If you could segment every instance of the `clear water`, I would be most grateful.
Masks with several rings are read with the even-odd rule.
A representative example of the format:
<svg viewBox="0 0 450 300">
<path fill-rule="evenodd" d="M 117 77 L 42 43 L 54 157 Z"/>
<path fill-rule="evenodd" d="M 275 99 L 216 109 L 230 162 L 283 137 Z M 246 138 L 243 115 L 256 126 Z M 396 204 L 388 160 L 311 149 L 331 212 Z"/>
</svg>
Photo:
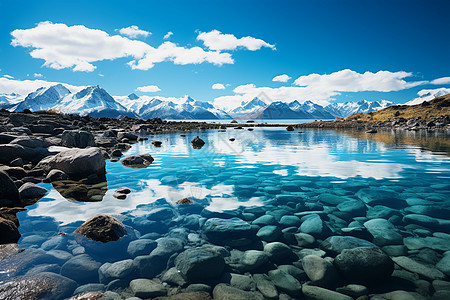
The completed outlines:
<svg viewBox="0 0 450 300">
<path fill-rule="evenodd" d="M 250 119 L 236 118 L 235 120 L 239 123 L 245 124 L 248 121 L 253 121 L 253 123 L 258 124 L 292 124 L 309 123 L 314 121 L 317 119 Z M 198 119 L 200 120 L 169 120 L 167 121 L 188 122 L 204 122 L 211 123 L 224 124 L 228 124 L 233 120 L 231 119 L 218 119 L 204 120 Z M 324 119 L 321 121 L 331 121 L 331 119 Z"/>
<path fill-rule="evenodd" d="M 177 133 L 154 136 L 148 140 L 135 144 L 125 154 L 151 153 L 155 160 L 147 169 L 133 169 L 122 166 L 120 162 L 107 161 L 107 190 L 101 202 L 72 202 L 65 199 L 49 184 L 40 184 L 50 190 L 49 194 L 24 212 L 18 213 L 22 237 L 18 245 L 26 249 L 43 248 L 47 251 L 55 249 L 77 254 L 78 239 L 71 232 L 88 218 L 98 214 L 108 214 L 116 216 L 126 224 L 133 226 L 133 220 L 142 216 L 151 208 L 170 205 L 177 209 L 176 201 L 188 197 L 210 212 L 201 215 L 228 218 L 234 215 L 241 217 L 243 212 L 250 212 L 249 208 L 258 207 L 268 212 L 283 208 L 293 214 L 308 210 L 316 210 L 319 196 L 326 193 L 357 200 L 356 192 L 362 188 L 379 188 L 397 193 L 399 200 L 418 199 L 427 205 L 450 207 L 450 163 L 448 137 L 432 134 L 425 135 L 384 132 L 374 135 L 355 132 L 346 132 L 307 130 L 289 132 L 282 128 L 255 128 L 254 131 L 228 129 L 226 133 L 210 130 L 191 132 L 184 137 Z M 130 258 L 125 251 L 118 251 L 116 245 L 127 248 L 118 242 L 109 242 L 99 251 L 85 247 L 84 251 L 100 263 L 117 261 Z M 123 201 L 113 197 L 114 190 L 124 186 L 132 189 L 132 193 Z M 161 237 L 171 230 L 183 228 L 183 224 L 172 221 L 162 232 L 151 235 L 154 239 Z M 196 136 L 200 136 L 207 143 L 202 149 L 194 150 L 189 143 Z M 29 264 L 13 277 L 26 272 L 37 264 L 55 263 L 53 259 L 44 260 Z M 415 232 L 399 223 L 398 228 L 405 237 L 418 236 Z M 158 148 L 151 145 L 152 140 L 162 140 L 162 147 Z M 200 234 L 202 230 L 187 228 L 188 233 Z M 56 270 L 64 263 L 64 259 L 58 259 Z M 150 232 L 135 232 L 137 238 Z M 59 238 L 64 241 L 52 243 L 48 241 Z M 450 228 L 442 228 L 443 232 L 450 234 Z M 9 273 L 4 271 L 0 277 L 6 278 Z M 340 226 L 330 223 L 337 232 Z M 329 211 L 336 211 L 333 207 L 325 207 Z M 422 234 L 433 235 L 433 230 Z M 60 232 L 68 233 L 59 237 Z M 235 137 L 234 143 L 228 140 Z M 189 212 L 178 212 L 183 215 Z"/>
</svg>

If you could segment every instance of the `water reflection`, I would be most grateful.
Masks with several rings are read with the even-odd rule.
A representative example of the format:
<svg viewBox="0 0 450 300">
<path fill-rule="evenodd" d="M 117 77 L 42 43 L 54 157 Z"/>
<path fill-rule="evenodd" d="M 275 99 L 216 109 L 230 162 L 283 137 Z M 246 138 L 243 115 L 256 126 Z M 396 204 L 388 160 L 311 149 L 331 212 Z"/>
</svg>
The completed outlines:
<svg viewBox="0 0 450 300">
<path fill-rule="evenodd" d="M 67 201 L 68 195 L 64 187 L 43 185 L 52 191 L 44 198 L 29 208 L 28 216 L 50 216 L 62 224 L 84 221 L 96 214 L 106 214 L 117 215 L 127 212 L 138 216 L 140 210 L 135 208 L 163 199 L 174 206 L 176 201 L 187 197 L 211 211 L 224 211 L 236 209 L 240 206 L 262 206 L 286 189 L 300 191 L 301 185 L 316 178 L 324 179 L 324 186 L 355 179 L 386 180 L 406 180 L 410 177 L 425 178 L 436 176 L 443 178 L 450 176 L 450 158 L 406 144 L 407 138 L 399 136 L 390 137 L 387 132 L 368 136 L 361 133 L 307 130 L 302 133 L 288 132 L 283 128 L 256 128 L 252 131 L 228 129 L 225 133 L 212 130 L 187 133 L 184 137 L 177 134 L 160 135 L 154 138 L 162 142 L 161 147 L 152 146 L 152 138 L 133 145 L 124 155 L 149 153 L 156 159 L 147 169 L 133 169 L 124 167 L 120 162 L 107 162 L 107 176 L 108 186 L 96 187 L 100 191 L 101 199 L 97 202 L 76 203 Z M 124 186 L 133 190 L 124 201 L 113 197 L 114 190 Z M 190 142 L 196 136 L 200 136 L 206 143 L 202 149 L 193 149 Z M 437 142 L 438 137 L 432 137 L 433 145 L 441 144 L 440 151 L 449 152 L 445 141 Z M 233 142 L 228 140 L 235 137 Z"/>
</svg>

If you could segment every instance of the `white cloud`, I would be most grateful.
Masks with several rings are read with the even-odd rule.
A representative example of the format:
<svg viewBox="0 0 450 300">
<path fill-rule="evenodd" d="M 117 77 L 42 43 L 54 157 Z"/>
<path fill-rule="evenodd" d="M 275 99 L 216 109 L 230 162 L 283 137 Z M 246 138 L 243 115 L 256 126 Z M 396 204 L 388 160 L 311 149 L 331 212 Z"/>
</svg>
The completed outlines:
<svg viewBox="0 0 450 300">
<path fill-rule="evenodd" d="M 14 77 L 10 75 L 9 75 L 5 74 L 7 75 L 3 75 L 3 77 L 10 79 L 14 79 Z"/>
<path fill-rule="evenodd" d="M 43 76 L 43 75 L 39 73 L 35 73 L 32 75 L 36 78 L 42 78 Z"/>
<path fill-rule="evenodd" d="M 450 77 L 441 77 L 443 78 L 439 78 L 431 81 L 430 83 L 434 85 L 443 85 L 450 84 Z"/>
<path fill-rule="evenodd" d="M 161 91 L 161 90 L 158 86 L 154 85 L 150 85 L 146 86 L 142 86 L 137 88 L 137 90 L 142 92 L 149 93 Z"/>
<path fill-rule="evenodd" d="M 163 39 L 169 39 L 173 34 L 173 32 L 169 31 L 169 33 L 168 31 L 166 35 L 164 35 Z"/>
<path fill-rule="evenodd" d="M 125 28 L 121 28 L 119 31 L 120 34 L 125 35 L 131 38 L 136 38 L 140 36 L 142 36 L 145 38 L 152 34 L 151 33 L 151 32 L 139 29 L 139 27 L 135 25 L 133 25 Z"/>
<path fill-rule="evenodd" d="M 213 30 L 209 32 L 200 32 L 196 40 L 202 40 L 205 46 L 212 50 L 216 50 L 220 51 L 225 50 L 234 50 L 240 47 L 245 48 L 252 51 L 258 50 L 262 47 L 267 47 L 276 50 L 275 46 L 268 43 L 260 39 L 248 36 L 240 38 L 236 38 L 233 34 L 223 34 L 217 30 Z"/>
<path fill-rule="evenodd" d="M 274 77 L 272 80 L 272 81 L 277 82 L 286 82 L 290 80 L 291 78 L 291 77 L 285 74 L 281 75 L 279 75 Z"/>
<path fill-rule="evenodd" d="M 401 71 L 397 72 L 379 71 L 376 73 L 369 72 L 359 73 L 349 69 L 345 69 L 334 73 L 321 75 L 319 74 L 310 74 L 305 76 L 301 76 L 294 81 L 294 85 L 303 86 L 314 87 L 318 89 L 326 89 L 334 91 L 345 92 L 372 91 L 388 92 L 393 91 L 397 91 L 428 83 L 424 81 L 407 82 L 403 78 L 412 77 L 412 73 Z"/>
<path fill-rule="evenodd" d="M 219 90 L 224 90 L 225 88 L 224 84 L 218 83 L 216 83 L 212 85 L 212 89 Z"/>
<path fill-rule="evenodd" d="M 450 94 L 450 88 L 438 88 L 436 89 L 423 89 L 421 90 L 417 93 L 419 97 L 416 98 L 409 101 L 404 104 L 408 105 L 413 105 L 420 104 L 425 101 L 429 101 L 435 98 L 443 95 Z"/>
<path fill-rule="evenodd" d="M 130 39 L 117 35 L 111 36 L 102 30 L 91 29 L 81 25 L 68 26 L 64 24 L 54 24 L 50 22 L 43 22 L 30 29 L 16 29 L 10 34 L 13 36 L 12 45 L 32 48 L 30 54 L 33 58 L 44 59 L 44 66 L 57 69 L 71 68 L 75 71 L 82 71 L 91 72 L 96 68 L 92 63 L 104 60 L 112 60 L 127 57 L 133 58 L 128 64 L 134 69 L 147 70 L 153 67 L 155 63 L 167 61 L 182 65 L 189 64 L 197 64 L 206 62 L 218 65 L 234 63 L 231 54 L 214 51 L 206 51 L 199 47 L 185 48 L 170 42 L 166 42 L 155 48 L 144 42 Z"/>
<path fill-rule="evenodd" d="M 1 93 L 8 93 L 6 94 L 15 93 L 25 96 L 41 87 L 48 87 L 54 85 L 59 84 L 59 82 L 50 82 L 42 80 L 19 80 L 6 78 L 2 77 L 4 78 L 0 78 L 0 89 Z M 86 87 L 84 86 L 75 86 L 63 83 L 61 83 L 65 86 L 72 92 L 77 92 Z"/>
<path fill-rule="evenodd" d="M 385 92 L 402 90 L 428 83 L 427 81 L 412 81 L 408 82 L 403 79 L 413 75 L 402 71 L 398 72 L 380 71 L 376 73 L 368 72 L 362 74 L 347 69 L 327 75 L 312 74 L 299 77 L 295 82 L 298 86 L 284 86 L 276 88 L 266 87 L 258 87 L 253 84 L 240 85 L 233 90 L 234 95 L 222 96 L 214 99 L 214 104 L 223 109 L 230 109 L 239 106 L 242 101 L 248 101 L 256 97 L 261 98 L 268 103 L 277 101 L 288 102 L 295 100 L 302 102 L 309 100 L 321 105 L 328 105 L 332 99 L 343 92 L 353 92 L 372 91 Z"/>
</svg>

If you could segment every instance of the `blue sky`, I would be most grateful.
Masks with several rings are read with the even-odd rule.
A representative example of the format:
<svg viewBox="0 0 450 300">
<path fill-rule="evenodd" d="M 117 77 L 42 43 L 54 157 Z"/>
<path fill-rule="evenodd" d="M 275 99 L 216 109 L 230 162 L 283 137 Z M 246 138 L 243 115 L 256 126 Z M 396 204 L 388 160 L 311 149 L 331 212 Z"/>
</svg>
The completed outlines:
<svg viewBox="0 0 450 300">
<path fill-rule="evenodd" d="M 7 75 L 0 83 L 0 93 L 9 91 L 14 87 L 34 87 L 36 83 L 22 80 L 39 80 L 47 82 L 61 82 L 75 86 L 100 85 L 113 95 L 126 95 L 134 91 L 139 95 L 178 97 L 188 94 L 195 99 L 223 104 L 240 102 L 263 92 L 272 100 L 312 100 L 318 103 L 385 99 L 401 103 L 416 97 L 421 89 L 450 88 L 450 38 L 450 26 L 446 20 L 450 9 L 450 1 L 225 1 L 0 1 L 0 77 Z M 152 34 L 130 36 L 118 30 L 132 26 Z M 286 82 L 271 81 L 275 76 L 284 74 L 292 78 Z M 141 90 L 161 90 L 145 93 L 136 89 L 146 86 L 158 86 Z M 212 84 L 222 83 L 226 89 L 212 89 Z M 203 39 L 199 39 L 201 33 L 210 33 Z M 159 46 L 164 43 L 172 43 L 163 49 Z M 168 38 L 163 38 L 168 32 L 174 33 Z M 112 36 L 120 40 L 117 45 Z M 252 37 L 246 40 L 239 40 L 243 37 Z"/>
</svg>

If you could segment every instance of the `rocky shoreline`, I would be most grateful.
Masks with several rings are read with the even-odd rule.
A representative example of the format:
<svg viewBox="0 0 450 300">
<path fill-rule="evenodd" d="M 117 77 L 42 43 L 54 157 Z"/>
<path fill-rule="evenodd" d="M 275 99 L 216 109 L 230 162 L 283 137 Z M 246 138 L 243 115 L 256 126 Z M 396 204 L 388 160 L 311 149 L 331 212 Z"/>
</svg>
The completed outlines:
<svg viewBox="0 0 450 300">
<path fill-rule="evenodd" d="M 314 177 L 292 180 L 268 181 L 267 176 L 235 176 L 246 188 L 239 193 L 248 194 L 262 191 L 271 196 L 271 201 L 262 207 L 243 207 L 230 211 L 216 212 L 205 209 L 205 203 L 185 198 L 173 203 L 163 200 L 139 206 L 137 214 L 132 211 L 119 216 L 98 215 L 75 227 L 61 227 L 50 220 L 24 225 L 21 244 L 27 249 L 18 249 L 16 242 L 21 238 L 16 214 L 46 195 L 47 190 L 36 184 L 48 181 L 66 199 L 87 202 L 101 201 L 107 189 L 105 178 L 105 159 L 119 160 L 125 167 L 146 168 L 155 160 L 149 153 L 122 157 L 122 153 L 145 136 L 176 131 L 215 129 L 225 130 L 223 125 L 192 122 L 166 122 L 161 120 L 105 119 L 45 113 L 8 113 L 3 110 L 0 114 L 0 221 L 0 299 L 33 299 L 39 297 L 50 299 L 187 299 L 243 299 L 340 299 L 344 300 L 419 299 L 448 299 L 450 295 L 450 210 L 448 203 L 449 184 L 432 184 L 428 181 L 417 179 L 413 187 L 391 182 L 365 181 L 356 177 L 342 183 L 333 183 L 333 190 L 326 178 Z M 295 124 L 292 129 L 313 126 L 320 128 L 337 128 L 322 124 L 352 124 L 363 130 L 383 127 L 344 121 Z M 414 128 L 449 129 L 448 119 L 436 120 L 435 125 L 409 123 Z M 131 190 L 125 187 L 116 190 L 113 196 L 124 201 Z M 205 143 L 200 136 L 190 141 L 193 149 L 201 148 Z M 267 124 L 233 124 L 234 128 Z"/>
</svg>

